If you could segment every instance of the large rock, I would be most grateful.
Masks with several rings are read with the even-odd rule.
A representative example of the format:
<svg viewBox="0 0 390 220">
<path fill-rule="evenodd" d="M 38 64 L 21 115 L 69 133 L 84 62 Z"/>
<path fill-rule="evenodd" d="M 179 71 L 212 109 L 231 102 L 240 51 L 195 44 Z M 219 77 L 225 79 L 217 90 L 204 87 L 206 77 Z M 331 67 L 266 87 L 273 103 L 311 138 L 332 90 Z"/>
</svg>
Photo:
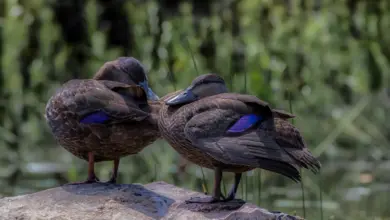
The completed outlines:
<svg viewBox="0 0 390 220">
<path fill-rule="evenodd" d="M 130 220 L 135 219 L 139 220 L 150 219 L 191 219 L 195 220 L 210 219 L 227 219 L 231 220 L 236 219 L 279 220 L 286 219 L 293 220 L 301 218 L 291 216 L 281 213 L 273 213 L 241 200 L 237 200 L 226 203 L 204 204 L 187 204 L 183 201 L 194 196 L 205 196 L 201 193 L 186 190 L 163 182 L 155 182 L 147 185 L 131 184 L 123 184 L 119 185 L 98 183 L 94 184 L 71 185 L 67 185 L 31 194 L 13 197 L 8 197 L 0 199 L 0 219 L 15 220 L 41 220 L 45 219 L 72 220 Z"/>
</svg>

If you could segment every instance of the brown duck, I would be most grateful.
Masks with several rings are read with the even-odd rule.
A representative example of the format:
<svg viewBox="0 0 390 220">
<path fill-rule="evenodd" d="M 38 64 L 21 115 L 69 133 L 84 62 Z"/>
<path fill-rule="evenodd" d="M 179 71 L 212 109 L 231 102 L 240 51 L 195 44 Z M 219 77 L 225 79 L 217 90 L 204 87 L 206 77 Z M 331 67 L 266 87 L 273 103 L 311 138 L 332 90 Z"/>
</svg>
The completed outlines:
<svg viewBox="0 0 390 220">
<path fill-rule="evenodd" d="M 215 173 L 215 180 L 213 196 L 203 198 L 190 198 L 187 202 L 211 203 L 218 201 L 228 201 L 234 199 L 243 172 L 257 168 L 261 168 L 281 174 L 295 181 L 300 181 L 299 167 L 307 168 L 317 173 L 321 166 L 319 161 L 309 152 L 304 141 L 297 128 L 286 120 L 295 116 L 279 110 L 274 110 L 266 103 L 251 95 L 228 93 L 223 79 L 216 74 L 207 74 L 197 77 L 187 89 L 166 99 L 166 105 L 162 106 L 160 111 L 159 126 L 162 137 L 168 141 L 173 148 L 188 160 L 200 166 L 213 169 Z M 235 181 L 233 186 L 226 198 L 221 194 L 220 184 L 223 172 L 235 172 Z"/>
<path fill-rule="evenodd" d="M 108 182 L 115 183 L 116 181 L 120 157 L 137 153 L 160 137 L 157 121 L 159 107 L 157 101 L 149 105 L 147 100 L 158 100 L 158 98 L 149 87 L 147 78 L 143 67 L 139 61 L 131 57 L 121 57 L 116 60 L 105 63 L 92 79 L 76 80 L 71 80 L 64 84 L 50 99 L 47 103 L 45 117 L 54 136 L 58 143 L 71 153 L 80 158 L 88 161 L 88 177 L 86 181 L 79 183 L 91 183 L 99 181 L 94 171 L 94 162 L 114 160 L 112 175 Z"/>
</svg>

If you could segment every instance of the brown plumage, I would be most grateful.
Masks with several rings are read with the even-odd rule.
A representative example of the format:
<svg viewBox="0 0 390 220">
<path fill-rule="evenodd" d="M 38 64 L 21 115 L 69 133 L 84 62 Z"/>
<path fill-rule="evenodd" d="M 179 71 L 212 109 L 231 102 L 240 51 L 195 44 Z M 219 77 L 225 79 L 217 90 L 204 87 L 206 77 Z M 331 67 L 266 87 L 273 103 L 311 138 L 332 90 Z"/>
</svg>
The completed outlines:
<svg viewBox="0 0 390 220">
<path fill-rule="evenodd" d="M 157 119 L 159 108 L 159 102 L 153 102 L 149 105 L 146 99 L 157 100 L 158 98 L 148 86 L 146 76 L 142 66 L 136 59 L 123 57 L 105 64 L 98 72 L 93 79 L 71 80 L 64 84 L 50 99 L 47 103 L 45 117 L 55 138 L 61 146 L 79 158 L 89 161 L 88 178 L 84 183 L 89 183 L 99 181 L 94 172 L 94 162 L 113 160 L 114 164 L 112 176 L 109 182 L 115 182 L 120 158 L 121 157 L 137 153 L 160 137 L 157 124 Z"/>
<path fill-rule="evenodd" d="M 304 141 L 297 128 L 286 120 L 295 116 L 280 110 L 272 110 L 268 104 L 251 95 L 228 93 L 222 77 L 212 74 L 205 74 L 195 79 L 189 88 L 167 98 L 166 105 L 162 106 L 160 111 L 159 126 L 162 135 L 176 151 L 188 160 L 203 167 L 215 170 L 215 177 L 214 196 L 205 198 L 192 198 L 187 202 L 217 202 L 222 196 L 220 190 L 220 184 L 222 172 L 232 172 L 236 173 L 235 183 L 225 201 L 234 199 L 237 188 L 241 177 L 241 173 L 256 168 L 261 168 L 281 174 L 296 181 L 300 181 L 299 167 L 304 167 L 316 172 L 320 169 L 320 163 L 308 150 Z M 233 130 L 237 125 L 246 128 L 240 131 Z M 248 121 L 242 120 L 245 116 Z M 248 122 L 255 119 L 252 124 Z"/>
</svg>

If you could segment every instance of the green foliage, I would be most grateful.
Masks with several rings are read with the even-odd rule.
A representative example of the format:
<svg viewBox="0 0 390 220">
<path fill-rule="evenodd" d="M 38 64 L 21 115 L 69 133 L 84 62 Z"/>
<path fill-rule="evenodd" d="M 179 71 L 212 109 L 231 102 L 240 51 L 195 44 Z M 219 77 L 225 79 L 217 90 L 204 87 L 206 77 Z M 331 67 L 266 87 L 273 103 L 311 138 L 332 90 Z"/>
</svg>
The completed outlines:
<svg viewBox="0 0 390 220">
<path fill-rule="evenodd" d="M 291 104 L 297 117 L 293 122 L 301 131 L 312 152 L 319 157 L 323 165 L 321 177 L 304 172 L 305 199 L 307 219 L 325 219 L 388 219 L 390 215 L 387 205 L 390 197 L 389 188 L 389 149 L 390 125 L 385 121 L 389 116 L 390 100 L 388 87 L 390 66 L 390 38 L 386 31 L 390 28 L 390 2 L 385 0 L 369 1 L 303 1 L 257 1 L 247 0 L 213 3 L 209 14 L 203 15 L 188 3 L 181 3 L 176 14 L 170 13 L 160 6 L 158 1 L 145 1 L 136 4 L 129 1 L 123 7 L 132 30 L 131 54 L 126 54 L 123 48 L 109 43 L 108 30 L 97 25 L 102 7 L 96 0 L 85 1 L 84 11 L 88 43 L 82 44 L 71 43 L 65 39 L 64 34 L 55 18 L 56 14 L 52 7 L 44 1 L 26 1 L 4 0 L 0 5 L 0 41 L 0 84 L 0 166 L 0 196 L 14 195 L 40 190 L 70 181 L 83 180 L 86 175 L 86 163 L 74 157 L 55 143 L 43 117 L 46 103 L 57 87 L 73 77 L 88 78 L 106 61 L 112 60 L 119 56 L 134 56 L 143 62 L 148 69 L 151 86 L 159 96 L 187 86 L 197 74 L 188 47 L 192 49 L 199 73 L 214 72 L 222 75 L 228 82 L 232 91 L 251 93 L 270 103 L 276 108 L 289 110 L 289 94 L 291 90 Z M 202 175 L 200 168 L 188 163 L 184 173 L 180 168 L 180 156 L 161 139 L 140 154 L 121 159 L 119 182 L 125 183 L 143 183 L 160 180 L 201 191 Z M 243 180 L 239 196 L 267 208 L 302 215 L 300 185 L 270 172 L 257 170 L 246 174 Z M 97 164 L 96 170 L 102 179 L 108 177 L 112 163 Z M 75 53 L 85 54 L 87 59 L 83 64 L 73 57 Z M 229 189 L 233 179 L 231 174 L 225 174 L 224 182 Z M 212 183 L 212 171 L 204 169 L 209 187 Z M 30 45 L 34 36 L 38 43 L 35 47 Z M 243 87 L 247 75 L 247 88 Z"/>
</svg>

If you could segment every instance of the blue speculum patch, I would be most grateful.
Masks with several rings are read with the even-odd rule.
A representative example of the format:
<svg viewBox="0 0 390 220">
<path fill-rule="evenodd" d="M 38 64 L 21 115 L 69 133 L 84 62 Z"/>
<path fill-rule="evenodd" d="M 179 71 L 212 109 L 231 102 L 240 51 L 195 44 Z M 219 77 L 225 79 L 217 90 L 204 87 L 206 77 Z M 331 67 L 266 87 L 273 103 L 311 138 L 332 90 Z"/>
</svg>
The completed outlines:
<svg viewBox="0 0 390 220">
<path fill-rule="evenodd" d="M 81 118 L 80 123 L 88 124 L 97 123 L 103 123 L 110 119 L 110 117 L 105 113 L 101 111 L 97 111 L 99 112 L 95 112 L 86 116 L 82 119 Z"/>
<path fill-rule="evenodd" d="M 250 128 L 258 122 L 262 120 L 262 118 L 260 115 L 252 114 L 242 116 L 233 126 L 232 125 L 228 131 L 234 133 L 243 132 Z"/>
</svg>

